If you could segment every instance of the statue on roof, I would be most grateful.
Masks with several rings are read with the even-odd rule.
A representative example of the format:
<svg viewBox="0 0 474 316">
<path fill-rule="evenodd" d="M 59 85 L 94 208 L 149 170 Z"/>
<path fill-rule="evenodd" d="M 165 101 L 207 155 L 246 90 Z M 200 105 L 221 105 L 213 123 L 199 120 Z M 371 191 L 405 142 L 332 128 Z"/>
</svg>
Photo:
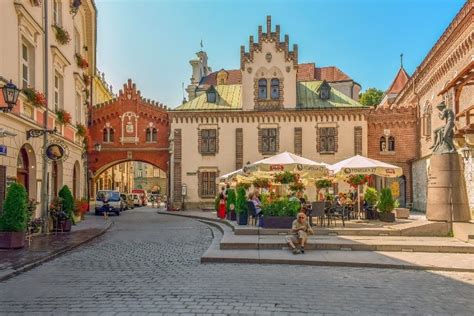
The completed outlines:
<svg viewBox="0 0 474 316">
<path fill-rule="evenodd" d="M 447 107 L 445 103 L 441 102 L 437 107 L 439 111 L 438 115 L 441 120 L 445 120 L 445 125 L 438 128 L 433 132 L 434 138 L 433 145 L 429 148 L 433 150 L 433 153 L 438 153 L 440 154 L 457 152 L 456 151 L 453 141 L 454 135 L 454 127 L 455 115 L 453 111 Z"/>
</svg>

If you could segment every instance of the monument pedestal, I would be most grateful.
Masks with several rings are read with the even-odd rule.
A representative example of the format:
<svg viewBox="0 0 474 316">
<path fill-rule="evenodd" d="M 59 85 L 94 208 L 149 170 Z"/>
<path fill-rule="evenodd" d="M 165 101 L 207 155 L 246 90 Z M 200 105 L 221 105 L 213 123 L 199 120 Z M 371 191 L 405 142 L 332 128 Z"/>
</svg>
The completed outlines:
<svg viewBox="0 0 474 316">
<path fill-rule="evenodd" d="M 461 222 L 466 222 L 471 220 L 464 176 L 463 165 L 461 161 L 461 157 L 456 153 L 438 154 L 435 153 L 431 156 L 428 180 L 427 204 L 426 215 L 427 219 L 432 221 Z"/>
</svg>

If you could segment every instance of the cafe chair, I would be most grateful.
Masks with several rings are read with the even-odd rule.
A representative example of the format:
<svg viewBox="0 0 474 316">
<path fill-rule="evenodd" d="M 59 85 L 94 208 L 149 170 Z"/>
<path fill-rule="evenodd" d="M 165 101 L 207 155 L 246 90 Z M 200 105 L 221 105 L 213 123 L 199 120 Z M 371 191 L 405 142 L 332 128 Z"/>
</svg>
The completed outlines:
<svg viewBox="0 0 474 316">
<path fill-rule="evenodd" d="M 326 202 L 322 201 L 311 202 L 311 209 L 309 215 L 310 224 L 312 227 L 313 221 L 312 222 L 313 217 L 316 217 L 317 221 L 316 226 L 319 220 L 320 226 L 323 226 L 324 222 L 325 214 L 325 203 Z"/>
</svg>

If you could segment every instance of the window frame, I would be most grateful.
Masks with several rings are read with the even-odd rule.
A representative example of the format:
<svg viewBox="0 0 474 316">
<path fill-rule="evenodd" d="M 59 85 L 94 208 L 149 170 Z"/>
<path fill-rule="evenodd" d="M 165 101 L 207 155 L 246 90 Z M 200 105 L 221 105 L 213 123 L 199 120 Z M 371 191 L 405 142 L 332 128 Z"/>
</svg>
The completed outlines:
<svg viewBox="0 0 474 316">
<path fill-rule="evenodd" d="M 114 141 L 114 131 L 111 127 L 107 127 L 103 129 L 103 142 L 106 143 L 113 143 Z"/>
<path fill-rule="evenodd" d="M 326 154 L 332 154 L 336 152 L 336 145 L 337 127 L 320 127 L 318 128 L 319 136 L 319 153 Z"/>
<path fill-rule="evenodd" d="M 258 100 L 267 100 L 268 98 L 268 83 L 267 79 L 263 78 L 260 78 L 257 83 L 257 87 L 258 91 L 257 96 L 258 96 Z M 263 91 L 262 93 L 261 88 L 264 88 L 264 97 L 263 95 Z"/>
<path fill-rule="evenodd" d="M 276 153 L 277 151 L 277 141 L 278 133 L 277 128 L 262 128 L 261 131 L 261 148 L 263 153 Z"/>
<path fill-rule="evenodd" d="M 60 0 L 53 0 L 53 4 L 52 8 L 53 12 L 53 23 L 58 26 L 62 26 L 62 4 Z"/>
<path fill-rule="evenodd" d="M 57 71 L 55 69 L 54 73 L 53 80 L 53 100 L 54 110 L 56 111 L 64 108 L 64 79 L 62 75 Z"/>
<path fill-rule="evenodd" d="M 387 151 L 391 152 L 395 152 L 396 150 L 395 138 L 392 136 L 388 136 L 387 141 Z"/>
<path fill-rule="evenodd" d="M 206 129 L 202 129 L 200 130 L 201 136 L 201 154 L 216 154 L 217 152 L 217 129 L 207 128 Z"/>
<path fill-rule="evenodd" d="M 214 91 L 208 91 L 207 94 L 207 102 L 210 103 L 217 103 L 217 93 Z"/>
<path fill-rule="evenodd" d="M 146 130 L 146 143 L 156 143 L 157 141 L 157 129 L 154 127 L 148 127 Z"/>
<path fill-rule="evenodd" d="M 199 194 L 201 198 L 213 198 L 217 194 L 217 190 L 215 182 L 216 182 L 217 176 L 217 172 L 215 171 L 201 171 L 199 172 L 200 176 L 199 187 L 200 194 Z"/>
<path fill-rule="evenodd" d="M 81 93 L 80 93 L 76 91 L 75 95 L 75 99 L 76 107 L 75 116 L 76 122 L 81 123 L 82 123 L 82 98 Z"/>
<path fill-rule="evenodd" d="M 270 98 L 273 100 L 279 100 L 280 98 L 280 80 L 277 78 L 272 78 L 270 82 Z M 273 90 L 276 86 L 276 93 L 274 96 L 274 92 Z"/>
<path fill-rule="evenodd" d="M 34 87 L 35 83 L 35 48 L 26 38 L 22 36 L 21 46 L 20 59 L 20 75 L 22 84 L 24 88 Z M 24 55 L 25 50 L 27 55 L 25 60 Z M 27 77 L 25 80 L 25 68 Z"/>
</svg>

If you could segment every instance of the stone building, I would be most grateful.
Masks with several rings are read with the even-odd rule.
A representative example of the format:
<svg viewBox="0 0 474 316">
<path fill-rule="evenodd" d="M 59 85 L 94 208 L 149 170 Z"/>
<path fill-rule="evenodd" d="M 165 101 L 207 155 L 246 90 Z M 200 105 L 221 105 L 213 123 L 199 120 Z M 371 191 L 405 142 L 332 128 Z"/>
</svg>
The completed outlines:
<svg viewBox="0 0 474 316">
<path fill-rule="evenodd" d="M 456 142 L 459 152 L 465 146 L 472 148 L 473 144 L 474 129 L 470 121 L 474 108 L 472 100 L 474 100 L 474 26 L 473 22 L 474 10 L 474 0 L 467 0 L 464 5 L 437 41 L 411 77 L 406 74 L 399 74 L 394 82 L 395 89 L 390 88 L 381 105 L 372 113 L 369 126 L 369 156 L 401 165 L 406 170 L 411 167 L 411 173 L 407 173 L 412 179 L 412 192 L 413 208 L 424 211 L 426 207 L 428 172 L 430 164 L 431 151 L 429 147 L 433 144 L 432 134 L 435 129 L 445 124 L 439 119 L 436 107 L 443 100 L 456 114 Z M 472 179 L 472 152 L 468 158 L 464 159 L 466 182 L 471 210 L 474 210 L 474 183 Z M 384 131 L 388 129 L 388 137 L 393 136 L 396 143 L 394 153 L 382 151 L 379 139 L 384 136 Z M 391 121 L 383 119 L 392 117 Z M 408 184 L 411 179 L 407 178 Z"/>
<path fill-rule="evenodd" d="M 42 187 L 49 192 L 48 200 L 53 197 L 63 185 L 68 185 L 76 198 L 85 197 L 85 175 L 83 139 L 79 130 L 86 125 L 87 107 L 91 92 L 88 83 L 95 69 L 96 45 L 96 8 L 93 0 L 84 0 L 76 7 L 72 7 L 73 2 L 64 0 L 38 1 L 26 0 L 0 1 L 0 52 L 0 86 L 11 80 L 19 88 L 24 89 L 12 113 L 0 113 L 0 126 L 17 136 L 1 138 L 1 143 L 7 147 L 7 154 L 0 157 L 0 187 L 4 188 L 13 181 L 20 182 L 26 187 L 29 197 L 41 202 L 43 207 L 48 201 L 41 196 Z M 42 129 L 57 129 L 56 134 L 48 136 L 49 141 L 61 142 L 69 152 L 66 160 L 43 164 L 44 137 L 27 137 L 27 131 Z M 61 124 L 56 111 L 66 111 L 71 117 L 70 123 Z M 41 99 L 41 93 L 46 97 L 47 102 L 34 102 Z M 43 168 L 47 170 L 46 179 L 42 173 Z M 4 197 L 0 193 L 0 205 Z M 4 104 L 4 100 L 0 98 L 0 104 Z M 29 136 L 35 136 L 31 131 Z M 46 188 L 47 183 L 51 184 Z"/>
<path fill-rule="evenodd" d="M 289 151 L 320 162 L 333 163 L 357 154 L 367 155 L 367 119 L 371 108 L 363 106 L 357 102 L 361 86 L 337 67 L 318 67 L 313 63 L 299 63 L 297 44 L 290 47 L 288 34 L 281 40 L 279 24 L 272 30 L 271 18 L 267 17 L 266 31 L 259 25 L 257 41 L 250 35 L 248 51 L 242 45 L 240 56 L 240 69 L 209 71 L 206 52 L 197 52 L 199 59 L 191 61 L 193 72 L 191 83 L 187 88 L 189 101 L 169 112 L 173 142 L 172 170 L 173 197 L 176 204 L 182 201 L 182 186 L 187 187 L 185 200 L 187 207 L 197 207 L 211 204 L 216 194 L 216 177 L 240 168 L 245 164 L 284 151 Z"/>
</svg>

